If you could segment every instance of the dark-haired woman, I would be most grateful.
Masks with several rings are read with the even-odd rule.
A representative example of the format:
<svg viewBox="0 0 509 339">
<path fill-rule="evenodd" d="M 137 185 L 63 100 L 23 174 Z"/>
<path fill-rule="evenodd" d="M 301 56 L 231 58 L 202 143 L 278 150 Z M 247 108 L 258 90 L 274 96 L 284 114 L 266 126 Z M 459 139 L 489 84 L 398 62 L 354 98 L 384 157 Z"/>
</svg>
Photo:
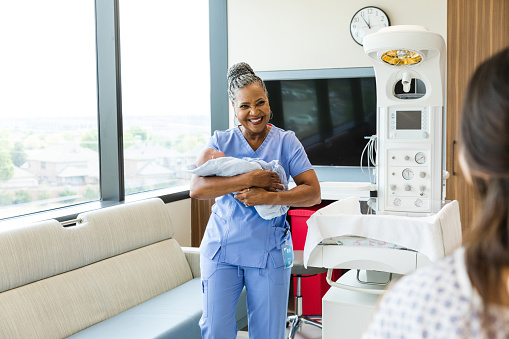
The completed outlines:
<svg viewBox="0 0 509 339">
<path fill-rule="evenodd" d="M 318 180 L 303 148 L 293 132 L 283 130 L 269 124 L 271 112 L 265 85 L 247 63 L 237 63 L 230 68 L 228 74 L 228 94 L 239 125 L 225 131 L 216 131 L 207 145 L 229 156 L 239 158 L 259 158 L 267 162 L 278 160 L 288 176 L 292 177 L 297 186 L 285 192 L 277 174 L 271 171 L 258 170 L 232 177 L 202 177 L 194 175 L 191 181 L 190 195 L 194 198 L 203 199 L 216 198 L 200 249 L 203 298 L 203 313 L 200 323 L 203 338 L 236 338 L 237 332 L 235 310 L 242 288 L 246 288 L 247 298 L 249 337 L 253 339 L 283 339 L 285 331 L 291 268 L 283 254 L 293 251 L 291 237 L 285 215 L 269 220 L 261 219 L 253 205 L 286 205 L 300 207 L 312 206 L 320 202 L 320 188 Z"/>
<path fill-rule="evenodd" d="M 470 81 L 466 95 L 460 128 L 460 161 L 465 177 L 474 187 L 480 203 L 474 226 L 463 247 L 437 264 L 420 270 L 403 278 L 388 291 L 382 300 L 364 338 L 509 338 L 509 47 L 490 58 L 479 66 Z"/>
</svg>

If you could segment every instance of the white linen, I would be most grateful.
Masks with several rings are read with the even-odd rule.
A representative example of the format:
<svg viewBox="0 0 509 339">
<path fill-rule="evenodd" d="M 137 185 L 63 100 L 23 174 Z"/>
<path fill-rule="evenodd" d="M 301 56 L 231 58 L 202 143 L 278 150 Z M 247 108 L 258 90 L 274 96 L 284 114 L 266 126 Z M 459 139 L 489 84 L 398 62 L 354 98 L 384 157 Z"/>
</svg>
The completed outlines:
<svg viewBox="0 0 509 339">
<path fill-rule="evenodd" d="M 256 162 L 252 162 L 232 157 L 222 157 L 209 160 L 205 163 L 198 167 L 194 164 L 186 165 L 183 170 L 189 173 L 196 174 L 200 176 L 214 176 L 229 177 L 246 173 L 255 170 L 262 168 L 260 164 Z"/>
<path fill-rule="evenodd" d="M 406 248 L 420 252 L 425 255 L 433 262 L 444 256 L 452 253 L 461 243 L 461 228 L 459 212 L 459 205 L 457 201 L 453 201 L 444 206 L 437 214 L 427 217 L 411 217 L 391 215 L 361 215 L 357 197 L 351 197 L 333 203 L 315 212 L 307 221 L 308 229 L 304 251 L 304 263 L 305 267 L 314 248 L 324 239 L 347 235 L 360 236 L 396 244 Z"/>
<path fill-rule="evenodd" d="M 245 158 L 240 159 L 232 157 L 222 157 L 209 160 L 205 163 L 197 168 L 195 164 L 188 165 L 183 168 L 184 171 L 190 173 L 202 176 L 214 176 L 229 177 L 246 173 L 258 169 L 269 170 L 277 173 L 286 191 L 288 188 L 288 181 L 284 170 L 277 160 L 274 160 L 268 163 L 260 159 L 244 157 Z M 275 205 L 256 205 L 254 207 L 260 216 L 266 221 L 285 214 L 289 210 L 289 206 Z"/>
</svg>

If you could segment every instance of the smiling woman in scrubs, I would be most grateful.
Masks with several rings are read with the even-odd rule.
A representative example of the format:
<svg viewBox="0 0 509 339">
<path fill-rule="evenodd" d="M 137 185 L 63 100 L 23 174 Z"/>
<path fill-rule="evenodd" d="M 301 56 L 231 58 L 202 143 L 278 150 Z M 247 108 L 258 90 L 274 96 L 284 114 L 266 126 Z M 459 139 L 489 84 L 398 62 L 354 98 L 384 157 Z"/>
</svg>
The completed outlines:
<svg viewBox="0 0 509 339">
<path fill-rule="evenodd" d="M 200 323 L 203 339 L 236 338 L 237 332 L 235 312 L 240 293 L 246 286 L 249 335 L 250 339 L 284 339 L 291 269 L 285 261 L 284 250 L 291 249 L 291 237 L 285 215 L 268 220 L 261 219 L 253 205 L 287 205 L 297 207 L 307 207 L 320 203 L 320 188 L 318 180 L 303 148 L 293 132 L 283 130 L 269 123 L 271 112 L 265 85 L 247 63 L 239 63 L 232 66 L 228 72 L 228 93 L 239 125 L 225 131 L 216 131 L 207 146 L 222 152 L 227 156 L 258 158 L 268 162 L 277 159 L 286 172 L 287 178 L 291 176 L 297 186 L 284 192 L 277 174 L 270 171 L 258 170 L 231 177 L 201 177 L 193 174 L 190 191 L 191 197 L 201 199 L 217 198 L 200 247 L 203 300 L 203 313 Z"/>
</svg>

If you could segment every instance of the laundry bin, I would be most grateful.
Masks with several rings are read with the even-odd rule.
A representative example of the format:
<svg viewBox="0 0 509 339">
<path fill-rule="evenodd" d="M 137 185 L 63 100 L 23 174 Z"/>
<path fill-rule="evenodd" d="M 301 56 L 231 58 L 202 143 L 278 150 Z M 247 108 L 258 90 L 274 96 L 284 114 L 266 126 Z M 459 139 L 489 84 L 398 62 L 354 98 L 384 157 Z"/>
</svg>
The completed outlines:
<svg viewBox="0 0 509 339">
<path fill-rule="evenodd" d="M 316 275 L 307 277 L 301 277 L 302 310 L 304 315 L 322 315 L 322 299 L 329 289 L 330 285 L 327 283 L 326 278 L 327 273 L 321 273 Z M 292 233 L 293 245 L 294 250 L 304 250 L 304 247 L 307 234 L 307 221 L 311 215 L 319 209 L 329 204 L 326 202 L 321 204 L 306 208 L 293 208 L 288 211 L 288 214 L 290 218 L 290 224 Z M 333 279 L 335 281 L 341 277 L 341 270 L 334 270 Z M 296 294 L 297 278 L 293 276 L 294 298 Z"/>
</svg>

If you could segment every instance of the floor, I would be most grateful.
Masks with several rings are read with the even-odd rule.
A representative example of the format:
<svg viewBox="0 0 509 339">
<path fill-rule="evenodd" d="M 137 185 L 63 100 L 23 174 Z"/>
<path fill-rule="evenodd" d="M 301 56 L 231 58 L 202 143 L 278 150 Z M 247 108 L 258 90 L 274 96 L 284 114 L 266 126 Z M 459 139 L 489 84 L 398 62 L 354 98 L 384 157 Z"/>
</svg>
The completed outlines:
<svg viewBox="0 0 509 339">
<path fill-rule="evenodd" d="M 321 339 L 322 337 L 321 333 L 321 329 L 311 325 L 304 324 L 302 327 L 301 331 L 297 332 L 294 338 L 297 339 Z M 242 339 L 249 338 L 248 336 L 248 332 L 239 331 L 237 337 L 237 339 Z M 288 328 L 287 330 L 287 335 L 288 333 Z"/>
<path fill-rule="evenodd" d="M 322 339 L 322 334 L 321 329 L 313 325 L 303 324 L 300 330 L 295 335 L 294 339 Z M 293 283 L 290 284 L 288 312 L 293 313 L 295 312 L 294 308 L 293 289 Z M 236 339 L 244 339 L 249 338 L 247 331 L 239 331 Z M 288 327 L 285 334 L 288 335 Z"/>
</svg>

